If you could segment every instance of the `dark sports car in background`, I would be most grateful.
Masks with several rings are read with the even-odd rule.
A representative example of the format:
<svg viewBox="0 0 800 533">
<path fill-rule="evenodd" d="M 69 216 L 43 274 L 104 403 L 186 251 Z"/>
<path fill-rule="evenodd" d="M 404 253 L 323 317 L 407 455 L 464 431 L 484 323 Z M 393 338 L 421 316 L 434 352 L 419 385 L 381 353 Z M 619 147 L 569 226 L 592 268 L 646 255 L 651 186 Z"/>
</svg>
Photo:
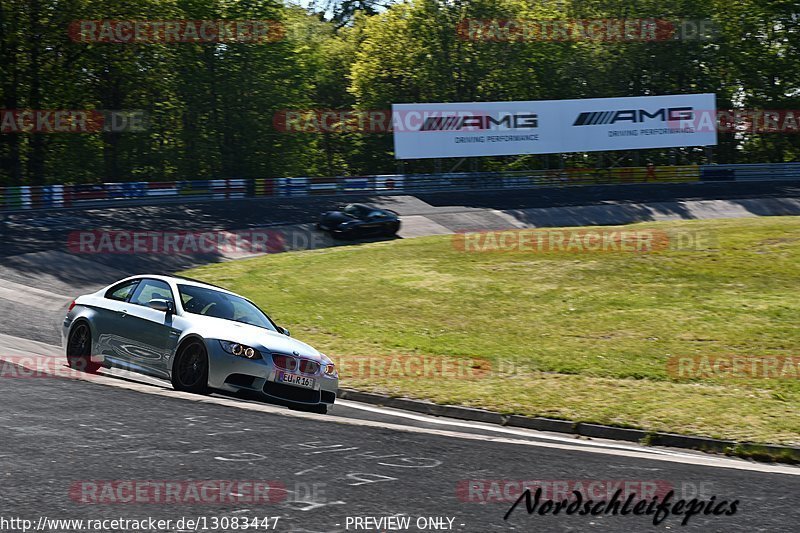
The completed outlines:
<svg viewBox="0 0 800 533">
<path fill-rule="evenodd" d="M 330 232 L 332 236 L 339 238 L 352 238 L 372 236 L 393 236 L 399 231 L 401 224 L 398 213 L 390 210 L 377 208 L 362 204 L 349 204 L 340 210 L 324 212 L 317 226 L 318 229 Z"/>
</svg>

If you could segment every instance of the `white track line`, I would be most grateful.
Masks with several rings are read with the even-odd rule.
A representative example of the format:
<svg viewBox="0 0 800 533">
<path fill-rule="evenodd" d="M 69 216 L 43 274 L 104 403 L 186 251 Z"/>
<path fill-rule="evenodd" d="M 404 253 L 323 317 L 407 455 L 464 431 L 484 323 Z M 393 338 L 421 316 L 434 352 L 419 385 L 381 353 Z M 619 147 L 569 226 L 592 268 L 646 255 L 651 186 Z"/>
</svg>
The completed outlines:
<svg viewBox="0 0 800 533">
<path fill-rule="evenodd" d="M 467 428 L 512 435 L 528 437 L 571 444 L 575 441 L 577 436 L 565 437 L 522 428 L 516 429 L 489 424 L 484 424 L 461 421 L 430 415 L 414 414 L 400 410 L 383 408 L 357 402 L 345 400 L 337 400 L 336 404 L 356 409 L 397 417 L 405 418 L 422 422 L 446 426 Z M 696 454 L 651 448 L 629 444 L 617 444 L 613 441 L 605 440 L 605 442 L 589 441 L 581 441 L 582 445 L 589 447 L 596 447 L 636 451 L 664 455 L 696 457 Z"/>
<path fill-rule="evenodd" d="M 67 307 L 73 297 L 62 295 L 6 280 L 0 280 L 0 298 L 16 302 L 28 306 L 48 310 L 58 310 Z"/>
</svg>

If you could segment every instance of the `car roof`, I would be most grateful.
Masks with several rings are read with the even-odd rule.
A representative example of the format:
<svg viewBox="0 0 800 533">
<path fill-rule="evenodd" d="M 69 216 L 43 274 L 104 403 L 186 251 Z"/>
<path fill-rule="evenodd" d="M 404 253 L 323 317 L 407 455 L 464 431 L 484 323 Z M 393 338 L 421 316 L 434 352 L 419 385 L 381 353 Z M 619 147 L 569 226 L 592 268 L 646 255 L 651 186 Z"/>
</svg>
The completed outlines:
<svg viewBox="0 0 800 533">
<path fill-rule="evenodd" d="M 127 280 L 141 278 L 145 278 L 154 279 L 177 284 L 201 287 L 208 288 L 231 294 L 236 294 L 231 291 L 213 284 L 190 278 L 181 276 L 173 275 L 147 274 L 139 274 L 125 279 Z"/>
</svg>

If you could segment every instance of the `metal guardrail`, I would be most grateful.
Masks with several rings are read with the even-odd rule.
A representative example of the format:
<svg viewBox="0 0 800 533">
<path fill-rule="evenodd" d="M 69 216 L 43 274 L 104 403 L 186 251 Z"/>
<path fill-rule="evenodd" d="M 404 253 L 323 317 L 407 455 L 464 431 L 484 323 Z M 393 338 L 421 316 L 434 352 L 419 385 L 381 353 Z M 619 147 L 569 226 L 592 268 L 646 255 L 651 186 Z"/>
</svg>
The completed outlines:
<svg viewBox="0 0 800 533">
<path fill-rule="evenodd" d="M 800 163 L 776 163 L 774 164 L 751 164 L 729 165 L 709 165 L 701 167 L 701 177 L 702 181 L 753 181 L 776 180 L 800 180 Z"/>
<path fill-rule="evenodd" d="M 163 182 L 142 182 L 6 187 L 0 189 L 0 212 L 24 210 L 81 207 L 98 207 L 238 198 L 279 197 L 300 197 L 322 195 L 365 194 L 389 194 L 465 190 L 516 189 L 536 187 L 639 184 L 648 183 L 683 183 L 725 181 L 800 180 L 800 161 L 799 163 L 646 167 L 624 167 L 609 169 L 565 169 L 561 170 L 403 175 L 230 179 Z"/>
</svg>

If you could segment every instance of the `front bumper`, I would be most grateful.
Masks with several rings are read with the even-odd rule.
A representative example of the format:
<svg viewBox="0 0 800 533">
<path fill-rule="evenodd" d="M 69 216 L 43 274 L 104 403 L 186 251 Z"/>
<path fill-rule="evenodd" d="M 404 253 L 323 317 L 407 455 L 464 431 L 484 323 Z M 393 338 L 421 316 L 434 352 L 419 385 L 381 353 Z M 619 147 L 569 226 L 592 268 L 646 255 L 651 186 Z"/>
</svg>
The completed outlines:
<svg viewBox="0 0 800 533">
<path fill-rule="evenodd" d="M 240 393 L 244 392 L 261 396 L 267 399 L 306 405 L 335 404 L 339 378 L 326 376 L 321 370 L 316 375 L 300 374 L 316 381 L 312 389 L 276 382 L 279 369 L 273 364 L 270 352 L 262 353 L 263 359 L 251 360 L 229 354 L 223 350 L 218 341 L 210 340 L 206 343 L 209 357 L 209 387 L 232 393 Z"/>
<path fill-rule="evenodd" d="M 62 325 L 60 329 L 61 343 L 62 347 L 66 350 L 70 329 L 74 320 L 67 314 L 64 319 Z"/>
</svg>

